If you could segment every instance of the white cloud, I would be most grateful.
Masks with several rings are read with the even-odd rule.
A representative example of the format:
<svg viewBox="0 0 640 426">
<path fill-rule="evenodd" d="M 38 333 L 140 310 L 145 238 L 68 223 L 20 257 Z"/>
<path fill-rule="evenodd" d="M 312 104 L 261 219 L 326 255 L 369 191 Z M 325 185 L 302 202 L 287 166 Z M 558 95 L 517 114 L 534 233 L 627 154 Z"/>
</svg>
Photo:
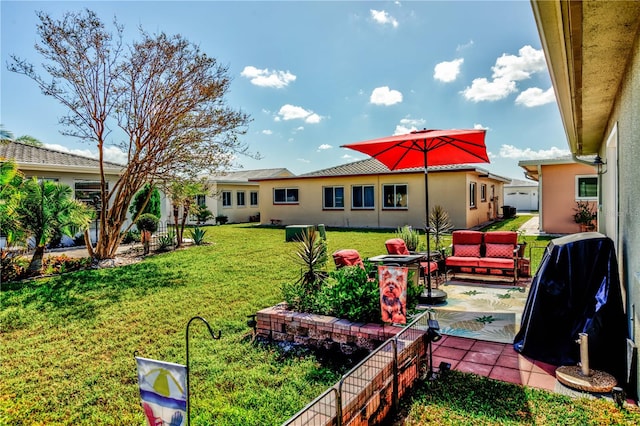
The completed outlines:
<svg viewBox="0 0 640 426">
<path fill-rule="evenodd" d="M 318 150 L 325 150 L 332 149 L 333 147 L 332 145 L 328 144 L 321 144 L 318 148 Z"/>
<path fill-rule="evenodd" d="M 310 163 L 310 160 L 309 160 L 302 158 L 297 158 L 298 163 L 299 162 L 306 163 Z"/>
<path fill-rule="evenodd" d="M 345 160 L 350 160 L 348 161 L 356 160 L 356 158 L 349 154 L 344 154 L 341 158 Z"/>
<path fill-rule="evenodd" d="M 483 125 L 478 123 L 474 123 L 473 129 L 484 130 L 489 130 L 489 127 L 487 127 Z"/>
<path fill-rule="evenodd" d="M 253 66 L 246 66 L 241 73 L 241 76 L 248 78 L 252 84 L 263 87 L 282 88 L 287 86 L 292 82 L 296 80 L 296 76 L 288 71 L 281 71 L 265 69 L 259 69 Z"/>
<path fill-rule="evenodd" d="M 446 62 L 442 62 L 438 64 L 434 67 L 434 79 L 439 80 L 443 82 L 450 82 L 454 81 L 460 73 L 460 69 L 465 59 L 460 58 L 452 61 Z"/>
<path fill-rule="evenodd" d="M 286 121 L 288 120 L 301 119 L 310 124 L 316 124 L 320 122 L 323 117 L 317 114 L 312 111 L 307 110 L 301 107 L 288 104 L 282 106 L 278 112 L 278 116 L 275 117 L 275 121 L 279 121 L 281 119 Z"/>
<path fill-rule="evenodd" d="M 461 92 L 467 100 L 476 102 L 487 101 L 496 101 L 505 98 L 510 94 L 518 91 L 516 86 L 516 82 L 528 79 L 535 73 L 543 72 L 547 69 L 543 52 L 526 45 L 520 49 L 517 56 L 504 54 L 496 60 L 495 64 L 492 68 L 492 82 L 485 78 L 480 78 L 474 79 L 471 86 L 466 88 Z M 526 106 L 536 106 L 535 104 L 527 105 L 523 102 L 520 103 Z"/>
<path fill-rule="evenodd" d="M 261 132 L 261 133 L 265 135 L 271 135 L 273 132 L 270 130 L 268 129 L 266 129 Z"/>
<path fill-rule="evenodd" d="M 479 78 L 473 80 L 471 87 L 467 87 L 461 92 L 467 100 L 470 100 L 475 102 L 486 101 L 496 101 L 504 98 L 510 94 L 517 91 L 515 82 L 505 79 L 496 79 L 490 82 L 485 78 Z"/>
<path fill-rule="evenodd" d="M 423 128 L 426 122 L 424 119 L 420 119 L 402 118 L 397 126 L 396 124 L 396 128 L 393 134 L 398 135 L 410 133 L 411 131 L 418 130 L 418 128 Z"/>
<path fill-rule="evenodd" d="M 387 106 L 402 102 L 403 97 L 401 92 L 394 90 L 390 90 L 388 86 L 382 86 L 374 89 L 370 96 L 370 103 L 378 105 L 383 105 Z"/>
<path fill-rule="evenodd" d="M 385 11 L 380 11 L 371 9 L 370 11 L 371 17 L 374 21 L 380 24 L 384 25 L 389 24 L 396 28 L 398 27 L 398 21 L 390 15 Z"/>
<path fill-rule="evenodd" d="M 42 145 L 46 148 L 58 151 L 90 158 L 95 159 L 99 158 L 98 152 L 87 149 L 70 149 L 65 146 L 54 144 L 48 144 L 46 143 Z M 127 154 L 117 147 L 111 146 L 106 146 L 103 151 L 105 161 L 124 165 L 128 163 Z"/>
<path fill-rule="evenodd" d="M 526 160 L 542 159 L 562 157 L 570 156 L 570 150 L 562 149 L 555 147 L 551 147 L 550 149 L 534 151 L 530 148 L 523 149 L 510 145 L 503 144 L 500 149 L 499 156 L 503 158 Z"/>
<path fill-rule="evenodd" d="M 554 90 L 551 88 L 545 91 L 539 88 L 529 88 L 520 93 L 514 102 L 518 105 L 522 105 L 526 107 L 534 107 L 543 105 L 555 102 L 556 99 Z"/>
<path fill-rule="evenodd" d="M 503 78 L 515 81 L 519 81 L 529 79 L 533 73 L 542 72 L 546 70 L 546 64 L 544 55 L 542 50 L 537 50 L 528 45 L 521 48 L 518 56 L 504 54 L 496 60 L 496 64 L 492 67 L 494 79 Z"/>
</svg>

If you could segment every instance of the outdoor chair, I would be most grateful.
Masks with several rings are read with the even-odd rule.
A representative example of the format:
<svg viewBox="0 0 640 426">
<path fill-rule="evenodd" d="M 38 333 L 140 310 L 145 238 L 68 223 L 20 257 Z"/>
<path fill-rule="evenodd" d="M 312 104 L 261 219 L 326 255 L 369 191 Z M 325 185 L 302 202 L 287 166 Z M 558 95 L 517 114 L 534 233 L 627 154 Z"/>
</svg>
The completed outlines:
<svg viewBox="0 0 640 426">
<path fill-rule="evenodd" d="M 337 270 L 345 266 L 352 266 L 357 265 L 364 269 L 364 264 L 362 259 L 358 251 L 354 249 L 343 249 L 335 252 L 332 254 Z"/>
<path fill-rule="evenodd" d="M 388 254 L 395 255 L 402 255 L 421 254 L 419 253 L 409 251 L 404 240 L 400 238 L 394 238 L 386 241 L 385 244 Z M 421 278 L 426 280 L 427 274 L 431 274 L 433 281 L 437 287 L 438 279 L 437 281 L 438 275 L 439 267 L 437 262 L 427 260 L 427 253 L 425 253 L 425 261 L 420 262 L 420 268 Z"/>
</svg>

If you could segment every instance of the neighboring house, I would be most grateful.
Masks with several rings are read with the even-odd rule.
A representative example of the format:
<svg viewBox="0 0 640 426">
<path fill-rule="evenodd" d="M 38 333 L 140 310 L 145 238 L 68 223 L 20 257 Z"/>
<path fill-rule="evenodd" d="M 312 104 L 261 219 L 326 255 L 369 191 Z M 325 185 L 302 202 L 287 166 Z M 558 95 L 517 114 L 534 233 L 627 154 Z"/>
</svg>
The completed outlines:
<svg viewBox="0 0 640 426">
<path fill-rule="evenodd" d="M 95 159 L 30 145 L 18 142 L 10 142 L 8 143 L 0 143 L 0 161 L 11 159 L 15 161 L 19 170 L 28 178 L 35 177 L 39 179 L 48 180 L 68 185 L 73 189 L 75 198 L 95 206 L 95 197 L 99 196 L 100 190 L 99 161 Z M 124 166 L 116 163 L 104 162 L 104 171 L 108 187 L 111 189 L 119 177 Z M 90 235 L 94 240 L 95 230 L 95 223 L 92 223 Z"/>
<path fill-rule="evenodd" d="M 573 220 L 577 201 L 585 201 L 591 204 L 595 212 L 597 208 L 598 194 L 598 177 L 596 167 L 576 162 L 570 157 L 564 158 L 532 160 L 521 161 L 517 164 L 525 170 L 526 176 L 538 182 L 540 186 L 539 197 L 540 208 L 539 213 L 539 221 L 540 231 L 549 234 L 566 234 L 580 232 L 580 226 Z"/>
<path fill-rule="evenodd" d="M 425 222 L 424 172 L 422 168 L 391 171 L 376 159 L 368 159 L 296 176 L 255 179 L 260 185 L 260 202 L 261 222 L 268 224 L 275 219 L 286 225 L 297 224 L 320 224 L 339 227 L 391 228 L 407 225 L 424 230 Z M 502 205 L 500 198 L 503 192 L 503 186 L 509 179 L 494 175 L 479 167 L 467 165 L 429 167 L 429 206 L 441 205 L 449 214 L 455 228 L 467 228 L 479 225 L 496 218 Z"/>
<path fill-rule="evenodd" d="M 566 1 L 532 1 L 534 15 L 551 75 L 570 150 L 579 159 L 595 164 L 596 154 L 604 165 L 597 167 L 600 191 L 600 205 L 598 213 L 598 230 L 612 239 L 616 247 L 619 271 L 628 321 L 628 334 L 636 346 L 640 337 L 640 121 L 638 117 L 640 110 L 640 1 Z M 640 394 L 638 379 L 640 363 L 636 361 L 634 370 L 630 372 L 630 388 Z"/>
<path fill-rule="evenodd" d="M 527 180 L 512 179 L 510 184 L 504 185 L 504 205 L 512 206 L 515 207 L 518 212 L 524 211 L 529 212 L 539 210 L 538 195 L 538 183 L 533 181 Z"/>
<path fill-rule="evenodd" d="M 259 221 L 260 211 L 259 183 L 254 180 L 258 179 L 294 176 L 287 168 L 276 168 L 274 169 L 263 169 L 236 171 L 217 176 L 209 176 L 208 181 L 210 188 L 208 195 L 199 195 L 196 201 L 198 205 L 205 204 L 215 217 L 220 216 L 226 216 L 229 223 L 239 223 Z M 190 223 L 194 223 L 196 219 L 190 217 Z"/>
</svg>

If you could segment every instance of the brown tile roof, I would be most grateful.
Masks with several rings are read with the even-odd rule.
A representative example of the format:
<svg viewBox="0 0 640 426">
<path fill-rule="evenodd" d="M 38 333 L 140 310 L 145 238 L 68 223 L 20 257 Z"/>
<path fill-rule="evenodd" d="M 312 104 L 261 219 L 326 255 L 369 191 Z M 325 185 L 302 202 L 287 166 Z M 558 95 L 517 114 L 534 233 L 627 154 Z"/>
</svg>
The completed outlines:
<svg viewBox="0 0 640 426">
<path fill-rule="evenodd" d="M 299 177 L 313 177 L 336 176 L 370 175 L 375 174 L 391 174 L 410 173 L 423 172 L 424 168 L 416 168 L 397 170 L 391 170 L 376 159 L 372 158 L 362 160 L 353 162 L 300 175 Z M 432 166 L 428 168 L 428 172 L 452 171 L 473 170 L 477 170 L 488 173 L 486 170 L 473 166 L 465 164 L 459 165 Z"/>
<path fill-rule="evenodd" d="M 209 179 L 213 181 L 226 182 L 246 182 L 250 180 L 263 179 L 293 176 L 293 175 L 287 168 L 275 168 L 271 169 L 265 169 L 243 170 L 229 172 L 225 172 L 224 174 L 210 176 Z"/>
<path fill-rule="evenodd" d="M 19 166 L 38 165 L 63 166 L 84 168 L 99 169 L 99 161 L 95 159 L 74 154 L 58 151 L 43 147 L 39 147 L 13 141 L 8 143 L 0 143 L 0 160 L 7 159 L 13 159 Z M 104 167 L 111 169 L 121 169 L 125 166 L 119 164 L 104 161 Z"/>
</svg>

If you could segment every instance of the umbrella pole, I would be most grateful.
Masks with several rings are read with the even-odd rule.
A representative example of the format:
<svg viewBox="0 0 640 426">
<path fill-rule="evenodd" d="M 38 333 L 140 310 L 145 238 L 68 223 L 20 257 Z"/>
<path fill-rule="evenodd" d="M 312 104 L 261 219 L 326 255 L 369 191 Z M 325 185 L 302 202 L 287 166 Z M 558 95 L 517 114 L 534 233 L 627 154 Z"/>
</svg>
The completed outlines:
<svg viewBox="0 0 640 426">
<path fill-rule="evenodd" d="M 430 305 L 444 303 L 446 300 L 447 296 L 446 292 L 438 289 L 432 290 L 430 267 L 431 260 L 430 241 L 429 205 L 428 176 L 427 147 L 425 142 L 424 153 L 424 157 L 425 195 L 425 203 L 426 207 L 425 216 L 425 229 L 427 253 L 427 271 L 425 272 L 427 277 L 427 293 L 425 297 L 424 293 L 421 298 L 423 303 Z"/>
</svg>

